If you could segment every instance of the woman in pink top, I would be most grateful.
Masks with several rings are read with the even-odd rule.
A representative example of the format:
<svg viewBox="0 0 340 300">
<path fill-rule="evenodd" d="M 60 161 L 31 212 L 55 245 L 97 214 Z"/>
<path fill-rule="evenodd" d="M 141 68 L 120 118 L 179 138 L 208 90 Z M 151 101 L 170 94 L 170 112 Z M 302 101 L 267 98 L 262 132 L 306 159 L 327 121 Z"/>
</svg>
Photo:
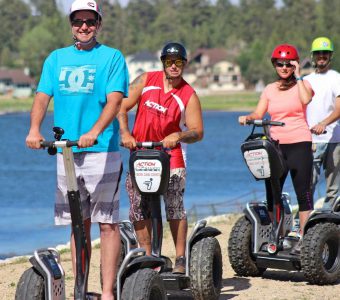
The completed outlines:
<svg viewBox="0 0 340 300">
<path fill-rule="evenodd" d="M 313 202 L 311 190 L 311 179 L 313 159 L 312 152 L 312 137 L 306 119 L 306 106 L 311 100 L 313 95 L 313 91 L 310 84 L 300 76 L 299 57 L 297 49 L 293 45 L 285 44 L 281 44 L 274 48 L 271 58 L 272 63 L 278 76 L 276 81 L 267 85 L 262 93 L 256 109 L 249 115 L 239 117 L 239 123 L 245 125 L 247 120 L 262 119 L 267 112 L 273 121 L 285 122 L 285 127 L 273 126 L 270 130 L 272 138 L 279 141 L 280 148 L 287 167 L 285 172 L 281 179 L 281 192 L 288 172 L 290 172 L 299 206 L 300 230 L 302 235 L 304 226 L 310 213 L 313 209 Z M 266 181 L 266 188 L 268 208 L 269 212 L 272 212 L 273 200 L 269 181 Z M 301 243 L 291 251 L 294 254 L 299 254 Z"/>
</svg>

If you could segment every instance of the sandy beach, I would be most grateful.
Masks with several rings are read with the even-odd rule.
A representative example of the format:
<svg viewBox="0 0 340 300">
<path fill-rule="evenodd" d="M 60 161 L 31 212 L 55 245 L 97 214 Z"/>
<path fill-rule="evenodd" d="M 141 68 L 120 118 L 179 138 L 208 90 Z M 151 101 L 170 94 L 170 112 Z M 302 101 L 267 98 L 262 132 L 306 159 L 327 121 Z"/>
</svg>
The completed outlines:
<svg viewBox="0 0 340 300">
<path fill-rule="evenodd" d="M 221 246 L 223 258 L 223 288 L 219 300 L 234 299 L 259 299 L 263 300 L 270 299 L 318 300 L 322 299 L 324 300 L 339 299 L 340 285 L 340 280 L 337 284 L 330 286 L 324 286 L 310 285 L 304 278 L 302 273 L 298 272 L 291 272 L 279 270 L 267 270 L 262 277 L 255 278 L 249 277 L 237 277 L 230 266 L 227 251 L 227 244 L 230 231 L 232 227 L 239 215 L 230 214 L 208 219 L 209 224 L 219 229 L 222 233 L 218 238 Z M 15 294 L 17 283 L 21 275 L 31 265 L 25 257 L 0 263 L 0 281 L 1 299 L 6 300 L 14 300 Z M 89 291 L 96 292 L 100 292 L 99 267 L 99 248 L 94 246 L 92 257 L 89 281 Z M 71 269 L 70 253 L 66 251 L 62 256 L 62 264 L 66 274 L 66 289 L 67 299 L 72 299 L 74 281 Z M 163 254 L 168 256 L 173 259 L 174 255 L 174 251 L 170 234 L 166 232 L 164 237 L 163 246 Z M 190 292 L 183 293 L 169 296 L 169 299 L 187 300 L 192 299 Z"/>
</svg>

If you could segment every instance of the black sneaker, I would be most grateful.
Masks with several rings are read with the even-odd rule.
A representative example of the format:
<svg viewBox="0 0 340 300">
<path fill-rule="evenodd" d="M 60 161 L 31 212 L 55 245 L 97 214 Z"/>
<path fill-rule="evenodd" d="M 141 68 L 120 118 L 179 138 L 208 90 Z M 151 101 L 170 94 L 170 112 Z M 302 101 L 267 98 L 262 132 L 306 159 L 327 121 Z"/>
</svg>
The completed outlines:
<svg viewBox="0 0 340 300">
<path fill-rule="evenodd" d="M 185 274 L 186 268 L 186 258 L 183 256 L 181 256 L 176 258 L 175 265 L 172 272 L 174 274 Z"/>
</svg>

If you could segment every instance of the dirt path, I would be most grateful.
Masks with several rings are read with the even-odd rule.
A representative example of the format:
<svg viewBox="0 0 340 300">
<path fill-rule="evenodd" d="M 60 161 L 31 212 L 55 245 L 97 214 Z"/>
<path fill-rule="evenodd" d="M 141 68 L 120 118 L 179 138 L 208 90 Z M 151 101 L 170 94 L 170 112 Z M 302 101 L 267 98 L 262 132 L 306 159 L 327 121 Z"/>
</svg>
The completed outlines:
<svg viewBox="0 0 340 300">
<path fill-rule="evenodd" d="M 227 253 L 227 242 L 231 228 L 238 217 L 234 215 L 228 215 L 215 218 L 209 222 L 223 232 L 218 238 L 222 249 L 223 261 L 223 289 L 219 300 L 236 299 L 251 299 L 272 300 L 276 299 L 285 300 L 291 299 L 298 300 L 331 300 L 340 299 L 340 280 L 337 284 L 330 286 L 321 286 L 311 285 L 306 282 L 302 274 L 298 272 L 290 272 L 278 270 L 269 270 L 264 273 L 263 277 L 257 278 L 236 277 L 230 266 Z M 30 266 L 26 259 L 20 259 L 20 262 L 9 262 L 0 264 L 0 288 L 1 294 L 0 298 L 4 300 L 13 300 L 15 296 L 16 285 L 23 271 Z M 99 269 L 99 249 L 94 249 L 92 258 L 89 282 L 89 291 L 100 292 Z M 73 278 L 71 268 L 70 253 L 64 253 L 62 256 L 62 264 L 66 273 L 66 285 L 67 299 L 72 299 L 73 289 Z M 165 234 L 163 245 L 164 253 L 172 258 L 174 255 L 172 242 L 169 233 Z M 189 292 L 185 293 L 170 295 L 168 300 L 188 300 L 192 298 Z"/>
</svg>

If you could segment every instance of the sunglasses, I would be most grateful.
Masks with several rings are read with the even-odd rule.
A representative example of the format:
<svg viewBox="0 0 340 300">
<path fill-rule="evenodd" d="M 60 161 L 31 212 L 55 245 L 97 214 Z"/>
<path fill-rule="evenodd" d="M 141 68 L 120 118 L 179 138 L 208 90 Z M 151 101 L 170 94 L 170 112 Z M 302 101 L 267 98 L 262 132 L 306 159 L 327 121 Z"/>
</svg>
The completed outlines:
<svg viewBox="0 0 340 300">
<path fill-rule="evenodd" d="M 329 51 L 325 51 L 319 50 L 321 51 L 315 51 L 314 50 L 313 55 L 328 55 L 332 53 Z"/>
<path fill-rule="evenodd" d="M 163 62 L 163 63 L 166 68 L 171 67 L 174 63 L 176 67 L 182 67 L 184 65 L 184 61 L 181 59 L 171 60 L 173 59 L 165 59 Z"/>
<path fill-rule="evenodd" d="M 96 26 L 97 22 L 97 20 L 95 19 L 83 19 L 85 20 L 79 19 L 75 19 L 71 21 L 72 26 L 77 27 L 82 27 L 84 23 L 85 23 L 87 27 L 89 27 Z"/>
<path fill-rule="evenodd" d="M 288 62 L 276 62 L 275 65 L 276 67 L 280 67 L 281 68 L 285 66 L 288 68 L 292 68 L 294 66 Z"/>
</svg>

